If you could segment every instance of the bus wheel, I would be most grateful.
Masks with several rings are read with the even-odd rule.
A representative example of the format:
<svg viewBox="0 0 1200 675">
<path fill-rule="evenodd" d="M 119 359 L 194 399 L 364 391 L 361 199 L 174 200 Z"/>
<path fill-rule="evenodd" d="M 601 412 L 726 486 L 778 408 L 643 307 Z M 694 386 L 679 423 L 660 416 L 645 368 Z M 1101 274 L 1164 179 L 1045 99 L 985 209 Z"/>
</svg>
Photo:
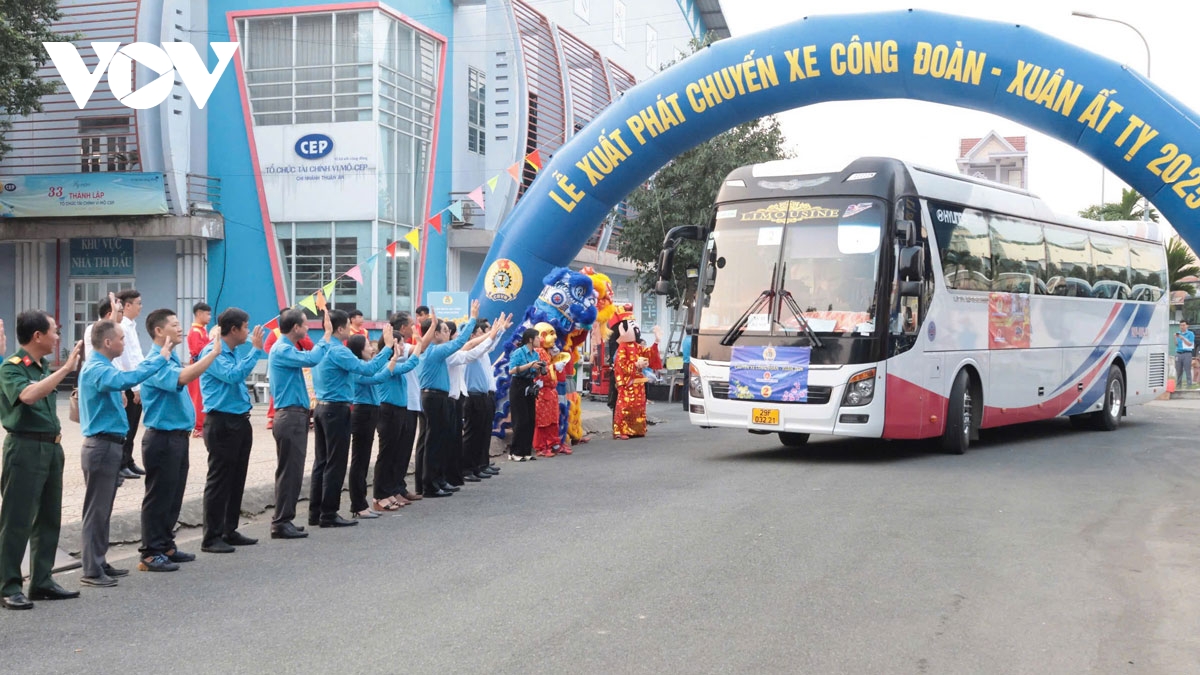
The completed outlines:
<svg viewBox="0 0 1200 675">
<path fill-rule="evenodd" d="M 780 432 L 779 437 L 782 444 L 787 447 L 796 448 L 805 446 L 808 442 L 810 434 L 804 433 L 798 433 Z"/>
<path fill-rule="evenodd" d="M 1107 378 L 1103 408 L 1095 414 L 1094 420 L 1095 428 L 1109 432 L 1118 428 L 1125 403 L 1125 384 L 1123 375 L 1119 367 L 1115 364 L 1110 366 Z"/>
<path fill-rule="evenodd" d="M 957 374 L 952 387 L 948 403 L 946 424 L 942 441 L 943 449 L 952 454 L 963 454 L 969 447 L 975 422 L 976 409 L 980 402 L 974 400 L 971 384 L 971 377 L 965 369 Z"/>
</svg>

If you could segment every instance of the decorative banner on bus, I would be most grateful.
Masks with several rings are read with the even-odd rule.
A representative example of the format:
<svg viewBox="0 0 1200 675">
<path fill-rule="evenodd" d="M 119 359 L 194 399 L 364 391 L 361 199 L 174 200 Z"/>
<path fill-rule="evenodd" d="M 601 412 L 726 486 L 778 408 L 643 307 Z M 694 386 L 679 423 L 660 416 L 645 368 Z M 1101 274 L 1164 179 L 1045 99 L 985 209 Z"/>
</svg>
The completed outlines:
<svg viewBox="0 0 1200 675">
<path fill-rule="evenodd" d="M 988 319 L 989 349 L 1029 348 L 1031 341 L 1030 296 L 1026 294 L 995 292 L 989 295 Z"/>
<path fill-rule="evenodd" d="M 811 352 L 811 347 L 733 346 L 730 366 L 729 395 L 730 399 L 790 402 L 805 402 L 807 398 L 807 389 Z"/>
</svg>

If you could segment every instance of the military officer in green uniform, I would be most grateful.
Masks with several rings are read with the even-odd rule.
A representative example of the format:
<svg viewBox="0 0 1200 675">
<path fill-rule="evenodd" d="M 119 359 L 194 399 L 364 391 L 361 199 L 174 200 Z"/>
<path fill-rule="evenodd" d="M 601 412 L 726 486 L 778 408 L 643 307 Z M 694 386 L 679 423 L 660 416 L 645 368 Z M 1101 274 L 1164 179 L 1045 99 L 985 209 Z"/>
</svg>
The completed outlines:
<svg viewBox="0 0 1200 675">
<path fill-rule="evenodd" d="M 0 473 L 0 605 L 7 609 L 30 609 L 34 600 L 53 600 L 79 597 L 78 591 L 69 591 L 56 584 L 51 575 L 59 539 L 64 455 L 61 445 L 60 423 L 56 411 L 56 388 L 78 365 L 83 343 L 76 343 L 66 362 L 51 374 L 48 357 L 57 351 L 59 331 L 53 318 L 46 311 L 30 310 L 17 316 L 16 335 L 20 348 L 0 364 L 0 425 L 6 430 Z M 21 564 L 27 543 L 31 549 L 31 579 L 29 597 L 23 595 Z M 6 353 L 6 339 L 0 322 L 0 354 Z"/>
</svg>

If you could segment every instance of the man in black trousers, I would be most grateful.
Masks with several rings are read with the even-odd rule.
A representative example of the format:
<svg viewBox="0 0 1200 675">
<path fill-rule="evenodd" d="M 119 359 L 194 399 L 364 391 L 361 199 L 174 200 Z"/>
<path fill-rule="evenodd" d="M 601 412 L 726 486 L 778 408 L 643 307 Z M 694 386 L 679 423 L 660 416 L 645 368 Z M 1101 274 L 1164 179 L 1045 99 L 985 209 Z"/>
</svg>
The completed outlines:
<svg viewBox="0 0 1200 675">
<path fill-rule="evenodd" d="M 236 546 L 254 545 L 258 541 L 237 531 L 253 439 L 249 416 L 252 405 L 245 381 L 259 359 L 266 358 L 262 326 L 249 327 L 249 315 L 241 309 L 230 308 L 221 313 L 218 319 L 222 345 L 221 353 L 201 377 L 201 389 L 205 412 L 204 439 L 208 452 L 208 471 L 204 493 L 204 533 L 200 550 L 211 553 L 233 553 Z M 236 351 L 249 338 L 253 348 L 239 358 Z M 215 342 L 201 351 L 201 359 L 217 346 Z"/>
</svg>

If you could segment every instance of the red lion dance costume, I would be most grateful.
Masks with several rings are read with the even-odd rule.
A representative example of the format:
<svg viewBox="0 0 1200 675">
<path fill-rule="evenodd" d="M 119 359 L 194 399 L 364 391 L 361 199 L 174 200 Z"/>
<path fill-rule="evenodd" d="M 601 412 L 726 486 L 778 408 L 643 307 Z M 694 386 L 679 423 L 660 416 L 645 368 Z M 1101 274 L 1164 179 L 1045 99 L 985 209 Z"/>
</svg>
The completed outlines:
<svg viewBox="0 0 1200 675">
<path fill-rule="evenodd" d="M 642 370 L 648 366 L 661 367 L 657 344 L 647 347 L 640 345 L 640 330 L 632 317 L 631 307 L 627 305 L 613 316 L 608 325 L 613 329 L 616 343 L 612 364 L 615 387 L 615 400 L 613 420 L 613 437 L 620 440 L 645 436 L 647 429 L 645 379 Z"/>
<path fill-rule="evenodd" d="M 533 448 L 537 457 L 552 457 L 564 446 L 560 446 L 560 416 L 556 372 L 555 367 L 548 367 L 545 372 L 536 378 L 542 385 L 538 392 L 535 408 L 535 430 L 533 442 Z M 556 340 L 556 330 L 550 323 L 538 323 L 533 327 L 541 333 L 536 348 L 538 358 L 547 364 L 553 363 L 549 350 L 553 348 Z"/>
</svg>

